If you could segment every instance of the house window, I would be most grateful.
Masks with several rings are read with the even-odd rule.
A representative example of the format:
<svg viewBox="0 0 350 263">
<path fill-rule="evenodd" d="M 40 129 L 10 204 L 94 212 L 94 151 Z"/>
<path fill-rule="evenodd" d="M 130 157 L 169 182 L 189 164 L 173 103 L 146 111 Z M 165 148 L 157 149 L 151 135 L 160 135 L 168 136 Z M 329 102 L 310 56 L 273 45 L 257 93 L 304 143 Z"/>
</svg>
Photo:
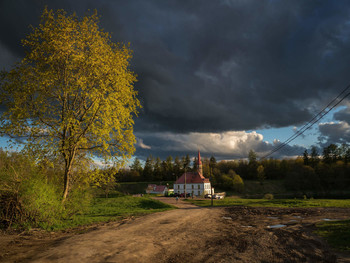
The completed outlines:
<svg viewBox="0 0 350 263">
<path fill-rule="evenodd" d="M 180 189 L 180 185 L 178 185 L 178 189 Z"/>
<path fill-rule="evenodd" d="M 192 185 L 192 189 L 194 189 L 194 185 Z"/>
<path fill-rule="evenodd" d="M 200 185 L 198 185 L 198 189 L 200 189 Z"/>
</svg>

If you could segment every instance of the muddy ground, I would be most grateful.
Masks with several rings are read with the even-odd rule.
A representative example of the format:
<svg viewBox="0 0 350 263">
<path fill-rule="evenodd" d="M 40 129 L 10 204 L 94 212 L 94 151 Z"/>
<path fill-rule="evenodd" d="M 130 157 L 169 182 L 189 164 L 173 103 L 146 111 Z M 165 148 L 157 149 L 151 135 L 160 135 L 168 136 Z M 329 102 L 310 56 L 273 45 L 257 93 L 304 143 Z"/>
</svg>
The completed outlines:
<svg viewBox="0 0 350 263">
<path fill-rule="evenodd" d="M 313 234 L 315 223 L 327 219 L 350 219 L 350 209 L 332 208 L 254 208 L 250 207 L 210 208 L 200 208 L 181 201 L 177 202 L 172 198 L 160 198 L 160 200 L 177 205 L 180 209 L 158 213 L 136 218 L 130 218 L 120 222 L 114 222 L 85 227 L 63 232 L 55 232 L 31 231 L 18 234 L 1 233 L 0 238 L 0 262 L 150 262 L 350 262 L 350 254 L 341 254 L 330 249 L 326 242 Z"/>
</svg>

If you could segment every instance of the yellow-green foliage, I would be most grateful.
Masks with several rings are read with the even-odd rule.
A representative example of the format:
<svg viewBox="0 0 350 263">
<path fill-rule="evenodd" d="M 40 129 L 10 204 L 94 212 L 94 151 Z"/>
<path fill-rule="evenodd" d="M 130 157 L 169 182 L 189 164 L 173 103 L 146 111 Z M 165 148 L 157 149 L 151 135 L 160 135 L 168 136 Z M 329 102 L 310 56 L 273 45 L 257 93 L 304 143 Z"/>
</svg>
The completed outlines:
<svg viewBox="0 0 350 263">
<path fill-rule="evenodd" d="M 274 195 L 270 193 L 268 193 L 264 195 L 264 199 L 271 200 L 275 199 L 274 198 Z"/>
<path fill-rule="evenodd" d="M 244 184 L 243 180 L 238 174 L 234 174 L 233 181 L 233 186 L 234 190 L 236 190 L 238 192 L 242 192 L 244 189 Z"/>
<path fill-rule="evenodd" d="M 103 190 L 107 198 L 109 193 L 110 192 L 116 188 L 117 184 L 115 176 L 116 172 L 117 171 L 113 168 L 108 168 L 110 169 L 95 169 L 94 171 L 90 171 L 90 177 L 92 186 L 94 186 Z"/>
<path fill-rule="evenodd" d="M 64 161 L 64 182 L 65 186 L 64 199 L 68 193 L 69 183 L 77 155 L 85 155 L 89 151 L 96 155 L 106 158 L 129 157 L 134 151 L 135 137 L 133 133 L 133 118 L 137 113 L 140 104 L 133 86 L 137 76 L 128 68 L 132 53 L 129 46 L 113 43 L 109 34 L 99 28 L 99 19 L 96 13 L 79 19 L 75 14 L 68 16 L 64 10 L 55 11 L 44 9 L 40 24 L 23 40 L 23 44 L 27 51 L 25 58 L 9 72 L 1 77 L 2 87 L 0 94 L 0 99 L 7 109 L 0 118 L 0 132 L 7 135 L 24 137 L 26 148 L 38 155 L 60 155 Z"/>
<path fill-rule="evenodd" d="M 226 176 L 226 174 L 222 175 L 221 179 L 223 183 L 222 184 L 223 188 L 227 189 L 231 189 L 238 192 L 242 192 L 244 189 L 244 183 L 242 178 L 232 170 L 229 170 L 229 172 Z"/>
<path fill-rule="evenodd" d="M 79 212 L 84 212 L 86 208 L 90 205 L 91 198 L 86 183 L 78 184 L 78 179 L 76 176 L 74 186 L 67 201 L 63 205 L 61 196 L 62 190 L 61 184 L 55 180 L 55 172 L 52 166 L 50 168 L 47 161 L 36 162 L 29 156 L 19 153 L 13 152 L 11 153 L 0 150 L 0 228 L 15 227 L 21 227 L 39 226 L 45 228 L 49 228 L 64 219 L 69 219 L 73 215 Z"/>
<path fill-rule="evenodd" d="M 47 225 L 52 225 L 58 219 L 62 217 L 63 213 L 63 207 L 60 200 L 59 192 L 54 183 L 49 183 L 48 177 L 41 173 L 40 167 L 30 158 L 18 153 L 8 153 L 0 150 L 0 220 L 2 223 L 2 227 L 8 227 L 12 225 L 39 224 L 43 222 Z"/>
</svg>

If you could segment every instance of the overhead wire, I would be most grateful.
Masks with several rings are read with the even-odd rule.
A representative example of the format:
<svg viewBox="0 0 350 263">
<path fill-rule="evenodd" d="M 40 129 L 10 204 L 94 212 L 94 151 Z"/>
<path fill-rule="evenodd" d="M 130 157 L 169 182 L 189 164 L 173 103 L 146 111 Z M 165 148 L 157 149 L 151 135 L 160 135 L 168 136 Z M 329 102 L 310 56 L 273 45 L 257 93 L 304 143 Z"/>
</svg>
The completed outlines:
<svg viewBox="0 0 350 263">
<path fill-rule="evenodd" d="M 350 85 L 349 85 L 340 93 L 317 114 L 310 120 L 304 125 L 295 133 L 282 143 L 277 146 L 268 153 L 261 157 L 261 159 L 264 159 L 276 152 L 278 151 L 287 145 L 292 141 L 301 135 L 307 130 L 309 129 L 333 109 L 343 101 L 346 97 L 350 95 L 350 92 L 347 93 L 343 96 L 342 96 L 350 87 Z M 332 107 L 331 105 L 336 101 L 337 101 Z M 341 96 L 343 97 L 340 100 L 338 100 Z"/>
</svg>

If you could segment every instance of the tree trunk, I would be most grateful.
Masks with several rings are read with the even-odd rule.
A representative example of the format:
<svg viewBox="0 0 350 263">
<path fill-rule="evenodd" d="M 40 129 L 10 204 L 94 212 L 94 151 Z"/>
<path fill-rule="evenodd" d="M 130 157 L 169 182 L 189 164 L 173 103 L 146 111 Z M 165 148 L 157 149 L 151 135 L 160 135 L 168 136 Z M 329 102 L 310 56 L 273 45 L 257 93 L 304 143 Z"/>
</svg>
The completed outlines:
<svg viewBox="0 0 350 263">
<path fill-rule="evenodd" d="M 62 202 L 66 202 L 65 201 L 68 195 L 69 185 L 70 178 L 70 174 L 71 172 L 69 167 L 67 167 L 67 162 L 66 165 L 64 177 L 64 190 L 63 195 Z"/>
<path fill-rule="evenodd" d="M 64 203 L 68 195 L 69 191 L 69 185 L 71 174 L 72 165 L 75 157 L 76 152 L 75 148 L 68 156 L 68 158 L 66 154 L 65 162 L 65 166 L 64 181 L 64 190 L 63 194 L 62 203 Z"/>
</svg>

